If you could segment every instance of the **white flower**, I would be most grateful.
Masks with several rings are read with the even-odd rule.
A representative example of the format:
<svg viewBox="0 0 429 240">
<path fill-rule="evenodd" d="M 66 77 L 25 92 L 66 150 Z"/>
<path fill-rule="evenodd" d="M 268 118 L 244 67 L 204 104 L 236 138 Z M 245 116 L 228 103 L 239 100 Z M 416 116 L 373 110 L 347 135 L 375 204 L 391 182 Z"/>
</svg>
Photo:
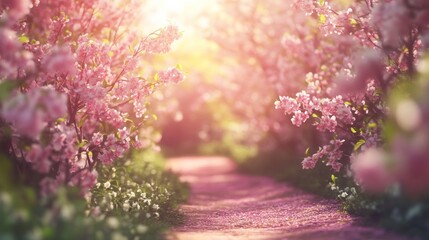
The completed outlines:
<svg viewBox="0 0 429 240">
<path fill-rule="evenodd" d="M 151 205 L 151 199 L 144 199 L 143 202 L 147 204 L 147 205 Z"/>
<path fill-rule="evenodd" d="M 158 218 L 160 216 L 158 212 L 155 212 L 154 215 Z"/>
<path fill-rule="evenodd" d="M 114 240 L 127 240 L 127 237 L 122 235 L 120 232 L 114 232 L 112 235 L 111 239 Z"/>
<path fill-rule="evenodd" d="M 68 220 L 72 218 L 74 214 L 75 210 L 73 205 L 72 205 L 66 204 L 68 205 L 64 205 L 61 209 L 61 210 L 60 214 L 62 218 Z"/>
<path fill-rule="evenodd" d="M 99 188 L 101 184 L 98 182 L 97 182 L 95 186 L 97 187 L 95 188 Z"/>
<path fill-rule="evenodd" d="M 130 205 L 128 201 L 129 200 L 126 200 L 123 205 L 122 207 L 124 211 L 127 211 L 125 212 L 129 211 L 130 207 Z"/>
<path fill-rule="evenodd" d="M 147 232 L 148 231 L 148 227 L 144 225 L 140 224 L 138 226 L 137 224 L 136 230 L 138 233 L 143 234 Z"/>
<path fill-rule="evenodd" d="M 151 216 L 151 214 L 150 213 L 146 213 L 146 218 L 150 218 Z"/>
<path fill-rule="evenodd" d="M 347 192 L 343 192 L 341 195 L 341 197 L 345 198 L 346 197 L 348 196 Z"/>
<path fill-rule="evenodd" d="M 117 196 L 117 192 L 113 191 L 112 190 L 111 194 L 113 197 L 114 198 L 118 197 Z"/>
<path fill-rule="evenodd" d="M 135 197 L 135 193 L 131 191 L 131 192 L 128 193 L 129 198 L 131 198 Z"/>
<path fill-rule="evenodd" d="M 160 208 L 158 204 L 153 204 L 152 207 L 154 210 L 159 210 L 159 208 Z"/>
<path fill-rule="evenodd" d="M 105 186 L 103 187 L 107 189 L 110 188 L 111 185 L 109 181 L 105 182 L 103 186 Z"/>
<path fill-rule="evenodd" d="M 118 228 L 120 224 L 117 218 L 113 217 L 108 217 L 110 218 L 107 218 L 106 222 L 109 227 L 113 229 L 114 229 Z"/>
<path fill-rule="evenodd" d="M 138 209 L 136 210 L 140 210 L 140 205 L 136 202 L 134 202 L 132 206 L 132 207 Z"/>
</svg>

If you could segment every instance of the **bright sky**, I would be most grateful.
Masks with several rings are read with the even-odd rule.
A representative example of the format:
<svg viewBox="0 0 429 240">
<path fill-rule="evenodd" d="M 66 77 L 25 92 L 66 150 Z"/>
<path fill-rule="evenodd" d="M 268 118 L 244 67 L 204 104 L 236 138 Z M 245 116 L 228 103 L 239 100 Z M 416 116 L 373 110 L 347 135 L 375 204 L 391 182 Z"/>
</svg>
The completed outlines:
<svg viewBox="0 0 429 240">
<path fill-rule="evenodd" d="M 215 10 L 216 6 L 216 0 L 147 0 L 143 14 L 151 16 L 148 18 L 150 19 L 148 24 L 152 27 L 157 28 L 164 26 L 171 23 L 172 24 L 178 25 L 180 29 L 186 32 L 189 31 L 193 31 L 195 26 L 199 26 L 204 25 L 204 20 L 202 12 Z"/>
</svg>

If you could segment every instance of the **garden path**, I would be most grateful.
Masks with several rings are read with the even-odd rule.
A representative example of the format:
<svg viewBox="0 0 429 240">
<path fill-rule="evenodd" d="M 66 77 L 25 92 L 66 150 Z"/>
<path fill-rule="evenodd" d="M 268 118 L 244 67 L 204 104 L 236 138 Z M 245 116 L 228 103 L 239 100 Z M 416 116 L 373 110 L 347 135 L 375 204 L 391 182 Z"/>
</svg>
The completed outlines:
<svg viewBox="0 0 429 240">
<path fill-rule="evenodd" d="M 168 166 L 171 170 L 179 174 L 182 180 L 189 183 L 191 188 L 191 195 L 187 203 L 182 205 L 181 210 L 185 215 L 185 223 L 181 226 L 174 228 L 168 235 L 168 239 L 189 240 L 203 240 L 220 239 L 225 240 L 288 239 L 318 239 L 323 240 L 332 239 L 339 240 L 344 239 L 351 240 L 370 239 L 379 240 L 384 239 L 388 240 L 405 239 L 392 233 L 387 233 L 380 229 L 356 224 L 359 219 L 340 212 L 338 202 L 307 193 L 283 182 L 278 182 L 266 177 L 247 175 L 238 172 L 235 163 L 228 158 L 218 157 L 183 157 L 170 159 Z"/>
</svg>

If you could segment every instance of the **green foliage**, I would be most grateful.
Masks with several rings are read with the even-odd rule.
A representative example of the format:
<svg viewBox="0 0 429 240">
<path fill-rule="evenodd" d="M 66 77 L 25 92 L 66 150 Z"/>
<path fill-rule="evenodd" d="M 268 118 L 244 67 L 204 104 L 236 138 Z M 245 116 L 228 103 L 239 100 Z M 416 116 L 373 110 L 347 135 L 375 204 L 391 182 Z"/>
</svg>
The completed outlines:
<svg viewBox="0 0 429 240">
<path fill-rule="evenodd" d="M 178 223 L 182 218 L 177 209 L 179 203 L 186 199 L 188 190 L 186 185 L 182 184 L 174 174 L 167 172 L 163 169 L 163 158 L 159 154 L 152 152 L 135 153 L 133 160 L 124 165 L 119 159 L 113 166 L 100 168 L 99 176 L 100 185 L 92 190 L 92 196 L 85 200 L 76 188 L 60 188 L 53 196 L 45 197 L 37 196 L 35 189 L 27 187 L 13 180 L 11 173 L 12 167 L 9 160 L 4 157 L 0 158 L 0 239 L 25 239 L 62 240 L 89 239 L 101 240 L 108 239 L 162 239 L 165 231 L 171 226 Z M 132 208 L 134 201 L 141 205 L 140 210 Z M 124 210 L 124 203 L 128 200 L 130 208 Z M 110 202 L 114 204 L 114 208 L 109 210 Z M 107 189 L 105 182 L 110 182 Z M 113 192 L 118 193 L 114 199 Z M 136 197 L 130 197 L 133 192 Z M 145 198 L 139 199 L 143 194 Z"/>
<path fill-rule="evenodd" d="M 163 171 L 163 159 L 160 154 L 152 151 L 135 153 L 131 160 L 118 160 L 111 166 L 104 166 L 99 169 L 99 175 L 98 182 L 92 192 L 92 197 L 90 203 L 92 209 L 99 208 L 102 213 L 108 217 L 113 217 L 128 221 L 132 225 L 143 224 L 151 229 L 153 228 L 161 230 L 180 221 L 180 216 L 177 210 L 178 204 L 184 201 L 188 194 L 187 188 L 184 184 L 180 182 L 176 175 Z"/>
<path fill-rule="evenodd" d="M 419 200 L 405 197 L 398 185 L 392 187 L 383 195 L 373 195 L 363 191 L 349 178 L 342 178 L 330 183 L 331 190 L 336 194 L 338 199 L 342 201 L 343 210 L 353 214 L 365 217 L 371 219 L 371 222 L 392 230 L 407 234 L 413 236 L 426 238 L 429 231 L 429 195 Z"/>
</svg>

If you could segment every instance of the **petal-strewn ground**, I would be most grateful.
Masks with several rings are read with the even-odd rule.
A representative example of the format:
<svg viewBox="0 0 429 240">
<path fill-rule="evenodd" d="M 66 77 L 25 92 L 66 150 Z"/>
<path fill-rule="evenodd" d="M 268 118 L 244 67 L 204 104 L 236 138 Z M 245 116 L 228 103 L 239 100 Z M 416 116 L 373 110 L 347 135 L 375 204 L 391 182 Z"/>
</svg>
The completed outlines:
<svg viewBox="0 0 429 240">
<path fill-rule="evenodd" d="M 181 179 L 189 183 L 191 187 L 191 196 L 187 204 L 184 204 L 181 208 L 186 218 L 184 225 L 177 227 L 170 232 L 168 239 L 198 240 L 219 239 L 241 239 L 245 240 L 258 239 L 334 239 L 338 240 L 345 239 L 349 240 L 356 239 L 407 239 L 391 233 L 387 233 L 380 229 L 364 226 L 357 223 L 359 219 L 340 212 L 338 203 L 333 200 L 329 200 L 304 192 L 285 183 L 277 182 L 269 178 L 242 174 L 237 171 L 236 166 L 230 159 L 219 157 L 185 157 L 171 159 L 168 164 L 169 168 L 181 175 Z"/>
</svg>

